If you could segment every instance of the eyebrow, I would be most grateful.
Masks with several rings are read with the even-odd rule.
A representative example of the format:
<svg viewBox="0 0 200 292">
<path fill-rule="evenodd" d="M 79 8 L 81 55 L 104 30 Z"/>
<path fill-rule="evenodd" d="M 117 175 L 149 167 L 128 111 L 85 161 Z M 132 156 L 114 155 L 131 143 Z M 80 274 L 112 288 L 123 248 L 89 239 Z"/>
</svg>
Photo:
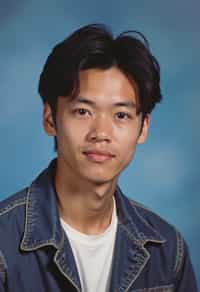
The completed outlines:
<svg viewBox="0 0 200 292">
<path fill-rule="evenodd" d="M 120 102 L 115 102 L 113 105 L 117 107 L 121 107 L 136 108 L 136 106 L 135 102 L 131 101 L 118 101 Z M 96 104 L 94 101 L 84 97 L 78 96 L 74 101 L 74 102 L 88 104 L 86 105 L 94 106 L 95 108 Z"/>
</svg>

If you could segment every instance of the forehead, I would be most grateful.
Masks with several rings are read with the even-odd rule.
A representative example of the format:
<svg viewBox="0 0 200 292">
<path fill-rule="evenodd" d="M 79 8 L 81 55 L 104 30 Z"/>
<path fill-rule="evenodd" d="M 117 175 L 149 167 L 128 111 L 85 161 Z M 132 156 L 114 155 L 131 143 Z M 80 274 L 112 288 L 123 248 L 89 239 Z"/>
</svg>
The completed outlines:
<svg viewBox="0 0 200 292">
<path fill-rule="evenodd" d="M 132 82 L 119 68 L 114 67 L 105 70 L 99 69 L 91 69 L 80 71 L 79 76 L 79 95 L 83 97 L 89 98 L 97 102 L 104 103 L 128 102 L 132 102 L 136 104 L 137 98 L 137 87 L 133 80 Z"/>
</svg>

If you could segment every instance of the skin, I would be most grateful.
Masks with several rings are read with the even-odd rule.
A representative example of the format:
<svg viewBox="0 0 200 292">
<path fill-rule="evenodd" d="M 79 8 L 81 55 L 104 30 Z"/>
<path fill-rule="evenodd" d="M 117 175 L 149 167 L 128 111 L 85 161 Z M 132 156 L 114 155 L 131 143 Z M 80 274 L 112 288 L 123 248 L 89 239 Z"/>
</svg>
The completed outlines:
<svg viewBox="0 0 200 292">
<path fill-rule="evenodd" d="M 118 179 L 119 175 L 132 159 L 137 144 L 142 144 L 146 141 L 149 125 L 149 115 L 146 116 L 142 128 L 141 114 L 136 115 L 136 93 L 131 82 L 118 68 L 113 67 L 107 70 L 95 69 L 90 69 L 79 72 L 80 84 L 80 89 L 79 94 L 73 101 L 66 97 L 58 97 L 56 119 L 55 124 L 53 119 L 51 109 L 48 103 L 44 104 L 43 121 L 44 129 L 48 135 L 57 137 L 58 150 L 57 151 L 57 165 L 55 179 L 55 187 L 57 192 L 59 212 L 62 218 L 73 227 L 83 233 L 90 234 L 98 234 L 102 232 L 109 226 L 111 218 L 113 206 L 113 197 Z"/>
</svg>

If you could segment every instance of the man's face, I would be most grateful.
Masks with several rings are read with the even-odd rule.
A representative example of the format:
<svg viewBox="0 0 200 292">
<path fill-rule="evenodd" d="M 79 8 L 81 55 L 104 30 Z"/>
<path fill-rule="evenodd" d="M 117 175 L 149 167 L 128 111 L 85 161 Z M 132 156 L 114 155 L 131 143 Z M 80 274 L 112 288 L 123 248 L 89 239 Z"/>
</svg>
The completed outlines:
<svg viewBox="0 0 200 292">
<path fill-rule="evenodd" d="M 118 69 L 114 67 L 106 70 L 90 69 L 81 71 L 79 76 L 80 80 L 80 91 L 78 96 L 72 100 L 66 97 L 58 97 L 56 120 L 56 126 L 53 122 L 51 110 L 48 104 L 45 105 L 44 112 L 44 127 L 47 133 L 57 137 L 58 152 L 58 162 L 65 173 L 76 181 L 85 180 L 95 183 L 100 183 L 113 182 L 132 159 L 135 150 L 136 144 L 144 142 L 147 135 L 149 120 L 149 115 L 145 118 L 142 130 L 141 127 L 141 114 L 136 116 L 136 93 L 131 83 L 125 75 Z"/>
</svg>

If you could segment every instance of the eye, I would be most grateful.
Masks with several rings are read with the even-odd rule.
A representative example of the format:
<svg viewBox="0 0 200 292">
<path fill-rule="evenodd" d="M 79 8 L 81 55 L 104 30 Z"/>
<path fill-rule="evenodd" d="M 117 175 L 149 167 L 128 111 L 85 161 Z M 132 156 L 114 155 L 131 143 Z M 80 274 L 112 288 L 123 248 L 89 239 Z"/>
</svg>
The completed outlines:
<svg viewBox="0 0 200 292">
<path fill-rule="evenodd" d="M 124 112 L 120 112 L 116 113 L 117 120 L 118 119 L 123 120 L 131 118 L 129 114 Z"/>
<path fill-rule="evenodd" d="M 91 115 L 90 111 L 84 108 L 78 108 L 73 111 L 75 114 L 75 115 L 82 116 L 86 116 Z"/>
</svg>

